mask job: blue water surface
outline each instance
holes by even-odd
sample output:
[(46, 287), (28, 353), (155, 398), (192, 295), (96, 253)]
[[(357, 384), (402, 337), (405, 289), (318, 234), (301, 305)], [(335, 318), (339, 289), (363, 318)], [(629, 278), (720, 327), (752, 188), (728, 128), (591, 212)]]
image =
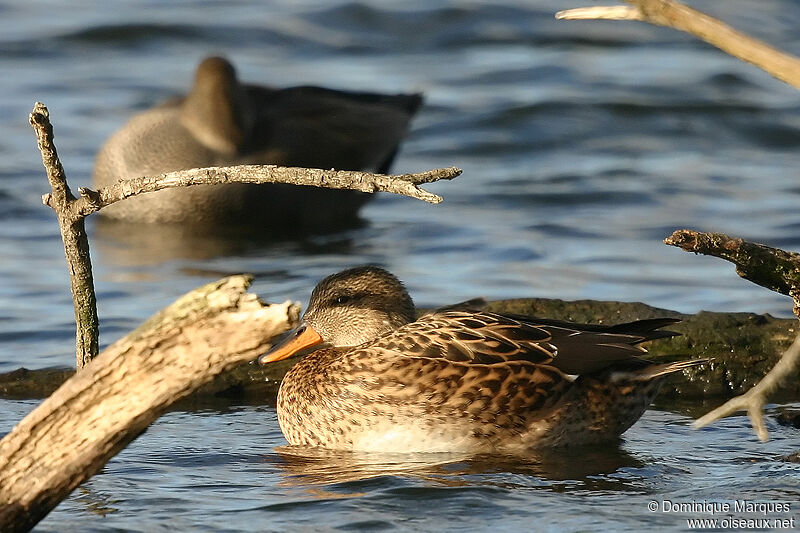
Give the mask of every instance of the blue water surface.
[[(345, 89), (425, 93), (426, 101), (394, 165), (400, 173), (454, 165), (465, 171), (457, 180), (427, 186), (446, 199), (440, 206), (381, 194), (363, 209), (363, 225), (346, 231), (277, 242), (153, 239), (152, 233), (118, 235), (89, 222), (104, 345), (109, 343), (188, 290), (229, 273), (254, 273), (254, 290), (270, 301), (305, 300), (318, 279), (336, 270), (361, 263), (383, 264), (405, 281), (420, 306), (440, 305), (476, 296), (496, 299), (528, 296), (636, 301), (681, 311), (748, 311), (790, 316), (790, 299), (742, 281), (723, 260), (690, 255), (661, 243), (676, 228), (718, 231), (788, 249), (799, 249), (800, 92), (678, 31), (632, 22), (567, 22), (554, 20), (555, 11), (579, 5), (553, 1), (237, 1), (100, 3), (86, 0), (0, 2), (0, 314), (0, 371), (74, 364), (74, 325), (68, 281), (55, 217), (39, 200), (48, 187), (27, 117), (36, 100), (49, 106), (59, 149), (72, 188), (88, 185), (94, 155), (103, 140), (134, 113), (188, 88), (196, 63), (207, 54), (224, 54), (236, 64), (242, 80), (278, 86), (314, 84)], [(732, 417), (703, 432), (690, 431), (687, 415), (651, 409), (617, 448), (522, 460), (505, 458), (308, 456), (284, 448), (273, 407), (268, 403), (170, 411), (38, 525), (39, 531), (446, 530), (639, 531), (654, 528), (686, 530), (685, 513), (649, 512), (650, 501), (791, 501), (795, 517), (799, 510), (798, 466), (774, 460), (797, 449), (797, 431), (770, 423), (773, 439), (764, 446), (752, 436), (745, 417)], [(705, 2), (693, 4), (785, 50), (800, 55), (800, 4), (791, 0)], [(0, 433), (8, 430), (38, 402), (1, 400)]]

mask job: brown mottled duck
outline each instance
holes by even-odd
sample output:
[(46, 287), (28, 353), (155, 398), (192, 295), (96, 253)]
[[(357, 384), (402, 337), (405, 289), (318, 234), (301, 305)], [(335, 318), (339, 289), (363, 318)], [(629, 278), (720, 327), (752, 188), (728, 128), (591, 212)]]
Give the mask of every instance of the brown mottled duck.
[(659, 364), (642, 359), (641, 342), (676, 335), (659, 329), (678, 320), (670, 318), (651, 319), (610, 326), (580, 324), (522, 316), (449, 308), (428, 313), (417, 319), (413, 302), (401, 282), (384, 269), (370, 266), (349, 269), (325, 278), (315, 287), (300, 326), (259, 361), (264, 364), (315, 348), (287, 373), (280, 388), (277, 407), (280, 426), (290, 444), (338, 449), (396, 452), (521, 452), (532, 449), (613, 441), (638, 420), (656, 395), (664, 376), (707, 362), (703, 359)]

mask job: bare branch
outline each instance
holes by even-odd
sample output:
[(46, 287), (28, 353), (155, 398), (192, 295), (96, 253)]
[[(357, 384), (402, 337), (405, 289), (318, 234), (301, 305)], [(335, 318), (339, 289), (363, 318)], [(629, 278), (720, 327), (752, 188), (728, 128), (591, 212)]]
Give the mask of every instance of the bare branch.
[(749, 242), (720, 233), (707, 233), (685, 229), (676, 231), (664, 240), (665, 244), (679, 247), (685, 251), (714, 256), (727, 260), (735, 264), (737, 274), (754, 283), (780, 293), (794, 297), (794, 293), (800, 286), (800, 254)]
[(645, 21), (655, 25), (670, 27), (693, 35), (739, 59), (754, 64), (776, 78), (800, 89), (800, 59), (775, 48), (734, 29), (722, 22), (708, 15), (673, 0), (624, 0), (634, 7), (619, 6), (611, 7), (581, 8), (558, 12), (555, 18), (565, 20), (599, 18), (597, 19), (636, 20)]
[(776, 390), (787, 377), (794, 374), (800, 366), (800, 334), (774, 367), (760, 382), (743, 395), (734, 398), (700, 418), (693, 423), (693, 428), (700, 428), (740, 410), (746, 410), (750, 419), (755, 432), (759, 439), (764, 443), (768, 438), (768, 434), (763, 417), (763, 409), (767, 396)]
[(45, 195), (47, 199), (45, 203), (55, 210), (57, 215), (67, 262), (75, 311), (76, 329), (76, 367), (80, 369), (97, 355), (99, 349), (98, 340), (99, 327), (88, 240), (83, 217), (75, 215), (73, 206), (76, 201), (67, 183), (63, 167), (59, 159), (53, 139), (53, 129), (49, 119), (49, 111), (42, 103), (36, 103), (30, 117), (30, 122), (36, 134), (38, 145), (53, 193)]
[(105, 463), (134, 439), (171, 404), (238, 363), (254, 359), (269, 348), (271, 339), (297, 323), (299, 307), (289, 302), (279, 305), (264, 305), (253, 295), (246, 292), (250, 279), (245, 276), (234, 276), (206, 285), (187, 294), (124, 338), (116, 342), (78, 372), (26, 417), (0, 441), (0, 527), (2, 531), (28, 531), (77, 486), (102, 468)]
[(341, 171), (267, 165), (238, 165), (240, 166), (202, 168), (176, 171), (152, 177), (143, 177), (121, 180), (114, 185), (97, 190), (81, 189), (81, 198), (76, 201), (76, 208), (82, 216), (86, 216), (118, 201), (140, 194), (169, 188), (199, 185), (234, 183), (249, 183), (253, 184), (282, 183), (338, 189), (347, 189), (370, 193), (379, 192), (388, 192), (407, 196), (431, 203), (439, 203), (443, 198), (420, 188), (420, 184), (452, 179), (460, 175), (461, 169), (452, 167), (413, 174), (387, 175), (356, 171)]

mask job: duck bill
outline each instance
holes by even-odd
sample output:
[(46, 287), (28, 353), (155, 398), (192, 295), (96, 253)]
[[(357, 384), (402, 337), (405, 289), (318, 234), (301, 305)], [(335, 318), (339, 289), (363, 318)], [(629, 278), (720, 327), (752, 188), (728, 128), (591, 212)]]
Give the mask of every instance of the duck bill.
[(285, 359), (311, 347), (322, 344), (322, 338), (315, 330), (306, 324), (303, 324), (294, 330), (288, 333), (284, 340), (273, 346), (269, 352), (258, 358), (259, 363), (263, 365)]

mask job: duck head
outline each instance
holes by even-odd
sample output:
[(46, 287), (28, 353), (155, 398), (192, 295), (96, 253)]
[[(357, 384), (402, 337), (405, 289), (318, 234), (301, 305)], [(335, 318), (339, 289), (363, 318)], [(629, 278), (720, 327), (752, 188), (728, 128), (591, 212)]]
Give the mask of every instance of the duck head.
[(350, 348), (364, 344), (415, 320), (416, 316), (413, 302), (402, 283), (393, 275), (384, 269), (373, 266), (364, 266), (345, 270), (325, 278), (313, 290), (308, 306), (299, 326), (269, 352), (258, 359), (261, 364), (282, 360), (312, 347)]
[(199, 64), (196, 71), (194, 85), (182, 104), (181, 113), (181, 121), (197, 140), (210, 149), (225, 154), (235, 154), (245, 143), (254, 123), (254, 114), (244, 86), (238, 81), (235, 69), (229, 61), (220, 57), (208, 57)]

